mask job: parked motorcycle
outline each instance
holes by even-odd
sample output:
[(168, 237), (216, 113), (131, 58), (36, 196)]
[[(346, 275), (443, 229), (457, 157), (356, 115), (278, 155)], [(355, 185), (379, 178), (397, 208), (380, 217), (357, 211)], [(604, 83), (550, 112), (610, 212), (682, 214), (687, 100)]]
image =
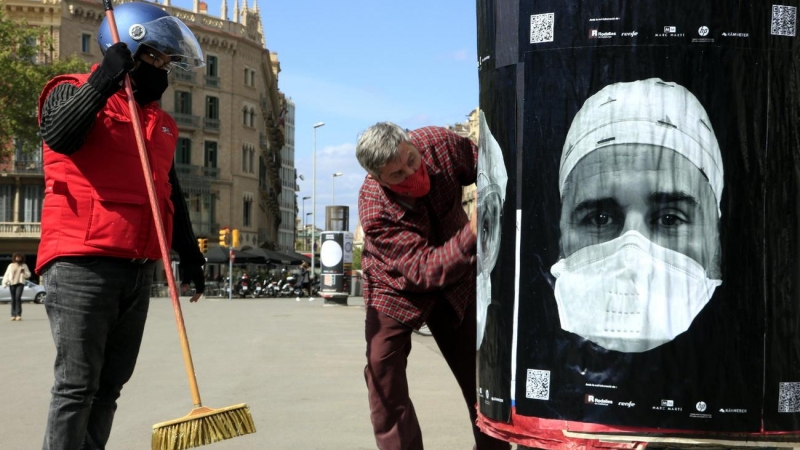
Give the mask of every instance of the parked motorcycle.
[(256, 277), (254, 280), (252, 291), (252, 297), (254, 298), (258, 298), (265, 294), (265, 290), (263, 284), (264, 284), (260, 278), (261, 277)]
[(287, 276), (280, 288), (279, 296), (284, 297), (291, 297), (296, 296), (295, 291), (295, 277), (291, 276)]
[(241, 276), (238, 281), (234, 292), (241, 298), (245, 298), (249, 293), (250, 282), (249, 278), (246, 274)]

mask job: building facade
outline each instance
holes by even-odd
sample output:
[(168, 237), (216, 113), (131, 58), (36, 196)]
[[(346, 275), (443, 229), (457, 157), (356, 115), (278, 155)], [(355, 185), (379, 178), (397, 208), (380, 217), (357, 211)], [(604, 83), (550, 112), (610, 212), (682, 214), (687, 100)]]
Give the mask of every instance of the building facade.
[(282, 190), (280, 196), (281, 221), (278, 232), (277, 251), (293, 251), (296, 233), (295, 220), (298, 213), (296, 192), (298, 191), (296, 180), (294, 137), (295, 139), (295, 103), (290, 99), (285, 100), (286, 109), (284, 115), (284, 126), (285, 144), (281, 150), (282, 162), (281, 170)]
[[(175, 118), (180, 132), (175, 157), (175, 165), (190, 211), (195, 233), (198, 238), (209, 238), (210, 245), (216, 245), (219, 228), (228, 227), (240, 230), (240, 248), (265, 247), (273, 249), (281, 246), (284, 228), (294, 231), (294, 214), (286, 218), (285, 210), (294, 211), (296, 206), (283, 203), (285, 189), (294, 200), (293, 106), (278, 89), (279, 62), (276, 54), (266, 49), (263, 27), (257, 3), (248, 8), (247, 0), (236, 1), (229, 20), (227, 1), (223, 0), (218, 18), (208, 13), (206, 4), (195, 0), (193, 10), (175, 8), (166, 0), (160, 6), (169, 13), (183, 20), (194, 33), (203, 48), (206, 64), (202, 70), (190, 72), (176, 69), (170, 73), (170, 86), (161, 99), (162, 108)], [(51, 52), (44, 60), (75, 54), (89, 63), (101, 62), (102, 56), (97, 41), (97, 29), (105, 14), (101, 0), (3, 0), (2, 7), (7, 18), (48, 29), (54, 43)], [(16, 154), (0, 166), (0, 255), (20, 250), (32, 257), (38, 248), (43, 190), (43, 176), (40, 153), (32, 155)], [(292, 126), (287, 130), (289, 108), (292, 116)], [(126, 3), (131, 0), (117, 0), (115, 4)], [(293, 236), (288, 239), (290, 249), (294, 240)], [(291, 184), (287, 190), (285, 176)]]

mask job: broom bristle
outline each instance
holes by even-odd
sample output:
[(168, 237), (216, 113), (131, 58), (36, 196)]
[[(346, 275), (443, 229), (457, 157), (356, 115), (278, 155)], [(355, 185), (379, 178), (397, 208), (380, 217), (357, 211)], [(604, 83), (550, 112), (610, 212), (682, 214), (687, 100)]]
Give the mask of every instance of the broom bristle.
[(192, 448), (256, 432), (254, 423), (248, 407), (245, 403), (221, 409), (199, 408), (192, 411), (186, 416), (182, 418), (153, 425), (152, 450), (179, 450)]

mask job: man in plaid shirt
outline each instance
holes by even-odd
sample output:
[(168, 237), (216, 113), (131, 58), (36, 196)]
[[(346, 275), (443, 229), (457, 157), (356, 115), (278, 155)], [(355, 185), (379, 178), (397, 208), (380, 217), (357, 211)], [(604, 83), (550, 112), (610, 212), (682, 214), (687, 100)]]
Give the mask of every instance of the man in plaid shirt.
[(373, 427), (379, 449), (423, 449), (421, 430), (409, 395), (406, 368), (413, 330), (427, 324), (458, 383), (468, 407), (477, 449), (509, 449), (510, 445), (481, 433), (475, 425), (476, 384), (475, 353), (476, 332), (475, 299), (477, 222), (475, 211), (469, 220), (461, 205), (462, 187), (475, 183), (477, 175), (477, 147), (469, 140), (443, 128), (425, 127), (408, 133), (394, 123), (382, 122), (371, 127), (359, 136), (356, 152), (359, 162), (368, 174), (359, 192), (359, 217), (365, 236), (362, 257), (366, 311), (367, 364), (365, 370)]

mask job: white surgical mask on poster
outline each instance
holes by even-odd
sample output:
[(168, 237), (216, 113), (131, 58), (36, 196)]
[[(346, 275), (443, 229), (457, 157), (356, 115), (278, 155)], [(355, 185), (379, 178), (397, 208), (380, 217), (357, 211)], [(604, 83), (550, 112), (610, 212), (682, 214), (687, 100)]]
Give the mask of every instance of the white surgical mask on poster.
[(508, 177), (501, 148), (493, 136), (488, 126), (484, 113), (479, 111), (479, 149), (477, 187), (478, 193), (478, 236), (477, 253), (478, 265), (477, 282), (477, 305), (476, 318), (477, 326), (476, 349), (480, 348), (486, 324), (487, 309), (491, 302), (491, 281), (490, 276), (499, 255), (501, 216), (506, 195), (506, 188)]
[(581, 249), (552, 266), (551, 272), (556, 278), (555, 293), (562, 329), (576, 334), (609, 350), (632, 353), (650, 350), (670, 341), (687, 330), (722, 281), (707, 278), (705, 269), (697, 262), (683, 254), (657, 245), (635, 231), (630, 231), (615, 239)]

